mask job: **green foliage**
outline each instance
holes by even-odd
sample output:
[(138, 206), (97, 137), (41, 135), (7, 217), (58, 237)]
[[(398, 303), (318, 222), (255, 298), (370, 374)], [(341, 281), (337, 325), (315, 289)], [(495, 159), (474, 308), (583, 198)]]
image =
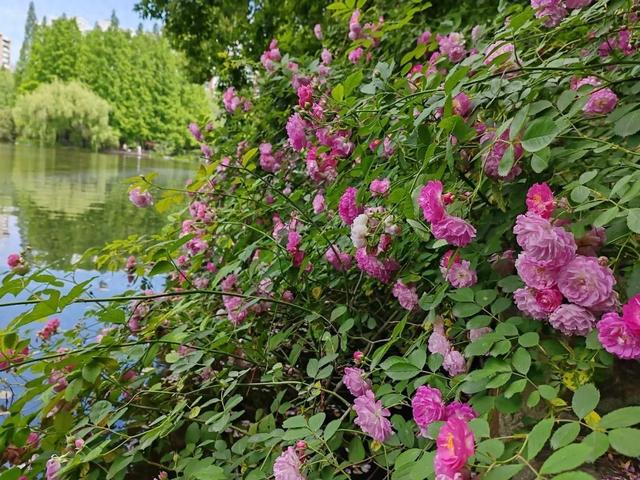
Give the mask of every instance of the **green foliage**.
[(11, 141), (14, 136), (14, 127), (12, 114), (11, 110), (15, 102), (15, 76), (11, 71), (4, 69), (0, 69), (0, 141)]
[(109, 125), (110, 105), (82, 84), (74, 81), (67, 83), (55, 80), (51, 83), (41, 85), (32, 92), (19, 97), (13, 110), (17, 133), (23, 138), (36, 141), (46, 145), (60, 144), (90, 147), (94, 149), (117, 145), (117, 134)]

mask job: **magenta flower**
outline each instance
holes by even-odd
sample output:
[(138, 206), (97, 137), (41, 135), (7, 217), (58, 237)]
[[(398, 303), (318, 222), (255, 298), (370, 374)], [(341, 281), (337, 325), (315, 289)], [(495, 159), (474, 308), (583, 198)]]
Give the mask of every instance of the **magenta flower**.
[(417, 38), (417, 44), (420, 45), (425, 45), (429, 43), (431, 39), (432, 35), (430, 31), (426, 30)]
[(359, 21), (361, 12), (357, 9), (355, 9), (350, 18), (349, 25), (349, 32), (348, 36), (350, 40), (354, 41), (361, 37), (362, 33), (362, 29), (361, 25)]
[(470, 224), (463, 219), (455, 216), (445, 215), (440, 221), (432, 224), (432, 233), (436, 239), (442, 239), (452, 245), (459, 247), (463, 247), (469, 244), (476, 235), (476, 229)]
[(370, 276), (377, 279), (383, 283), (389, 283), (393, 274), (398, 270), (399, 266), (396, 261), (389, 259), (380, 260), (376, 255), (368, 253), (366, 248), (358, 248), (355, 257), (358, 268)]
[(599, 264), (597, 259), (593, 257), (577, 256), (568, 264), (561, 269), (558, 275), (557, 282), (558, 288), (563, 295), (571, 302), (584, 307), (592, 307), (608, 300), (612, 293), (616, 281), (610, 269)]
[(321, 24), (316, 24), (313, 29), (314, 34), (315, 36), (318, 40), (322, 40), (323, 39), (323, 35), (322, 28)]
[(413, 286), (409, 286), (404, 283), (400, 280), (397, 280), (392, 290), (393, 296), (398, 299), (398, 301), (403, 308), (409, 311), (413, 311), (418, 303), (418, 296), (416, 292), (416, 288)]
[(434, 328), (434, 330), (431, 334), (428, 340), (428, 349), (430, 353), (435, 354), (439, 354), (444, 357), (451, 349), (451, 345), (444, 332)]
[(454, 262), (448, 269), (446, 279), (454, 288), (465, 288), (477, 284), (477, 273), (471, 266), (470, 262), (466, 260), (462, 260), (461, 262)]
[(198, 126), (195, 122), (193, 122), (189, 124), (188, 129), (195, 140), (201, 143), (204, 139), (199, 127)]
[(355, 64), (358, 63), (360, 59), (364, 53), (364, 51), (362, 47), (358, 47), (350, 52), (348, 55), (348, 59), (351, 63)]
[(375, 179), (370, 183), (370, 189), (371, 193), (375, 196), (379, 195), (380, 196), (386, 196), (390, 188), (390, 181), (387, 177), (383, 179)]
[(297, 90), (297, 95), (299, 99), (299, 106), (304, 109), (305, 109), (312, 105), (313, 101), (313, 88), (309, 85), (300, 85)]
[(513, 232), (519, 245), (525, 250), (529, 259), (539, 265), (559, 268), (567, 264), (574, 258), (577, 247), (573, 235), (567, 232), (563, 228), (554, 226), (547, 220), (535, 214), (529, 213), (517, 217)]
[(436, 475), (446, 475), (453, 478), (458, 473), (462, 472), (469, 458), (474, 455), (475, 448), (474, 441), (474, 436), (466, 421), (455, 416), (448, 419), (439, 432), (436, 443), (437, 447), (434, 463), (435, 471)]
[(445, 419), (448, 420), (449, 418), (456, 417), (467, 422), (473, 419), (477, 418), (477, 414), (473, 408), (467, 403), (457, 401), (453, 401), (445, 407)]
[(640, 336), (640, 294), (637, 294), (628, 301), (622, 308), (622, 318), (629, 329), (637, 335)]
[(456, 251), (452, 250), (448, 250), (441, 259), (439, 263), (439, 267), (443, 277), (447, 278), (446, 277), (451, 266), (456, 263), (460, 264), (462, 260), (460, 256)]
[(348, 367), (344, 369), (343, 383), (354, 397), (358, 397), (367, 393), (367, 391), (371, 390), (371, 385), (369, 381), (364, 378), (364, 371), (358, 368)]
[(18, 253), (13, 253), (8, 255), (7, 260), (7, 264), (11, 270), (18, 268), (23, 262), (22, 256)]
[(570, 88), (573, 90), (579, 90), (583, 85), (600, 86), (601, 82), (597, 77), (593, 76), (588, 76), (584, 78), (573, 77), (570, 82)]
[(531, 0), (531, 5), (535, 11), (535, 17), (544, 19), (544, 25), (548, 27), (553, 27), (557, 25), (566, 17), (568, 13), (561, 0)]
[(600, 342), (606, 351), (622, 359), (631, 360), (635, 360), (640, 359), (640, 336), (631, 329), (629, 323), (622, 318), (615, 312), (610, 312), (603, 315), (602, 319), (597, 323), (598, 337)]
[(453, 32), (446, 36), (437, 35), (437, 39), (441, 54), (447, 56), (452, 63), (457, 63), (464, 59), (467, 53), (464, 44), (464, 38), (462, 34), (457, 32)]
[(153, 197), (149, 191), (142, 191), (141, 187), (136, 187), (129, 192), (129, 199), (136, 207), (140, 208), (144, 208), (148, 207), (153, 204)]
[(597, 90), (590, 94), (588, 100), (583, 108), (583, 112), (589, 115), (601, 115), (610, 113), (616, 106), (618, 101), (618, 98), (612, 90), (608, 88), (604, 88)]
[(224, 91), (223, 96), (223, 103), (226, 110), (230, 113), (234, 113), (241, 104), (242, 100), (237, 94), (234, 87), (229, 87)]
[(263, 170), (274, 173), (280, 169), (281, 165), (281, 155), (273, 155), (272, 150), (272, 145), (269, 143), (263, 143), (259, 145), (260, 157), (260, 165)]
[(48, 320), (45, 326), (36, 334), (44, 341), (50, 340), (50, 337), (57, 333), (60, 325), (60, 322), (58, 318), (53, 318)]
[(452, 109), (454, 114), (462, 117), (466, 117), (471, 111), (471, 100), (467, 94), (463, 92), (459, 92), (452, 100)]
[(461, 374), (466, 373), (466, 363), (462, 354), (458, 350), (452, 349), (445, 354), (442, 366), (447, 372), (451, 377)]
[(585, 7), (590, 5), (592, 1), (593, 0), (566, 0), (565, 4), (567, 8), (572, 9), (576, 9)]
[(305, 131), (306, 123), (299, 113), (295, 113), (289, 117), (286, 125), (286, 129), (291, 147), (296, 151), (301, 151), (307, 145), (307, 141)]
[(541, 309), (545, 312), (549, 314), (556, 310), (561, 304), (563, 299), (562, 295), (557, 288), (546, 288), (548, 289), (536, 290), (535, 293), (535, 298), (536, 302)]
[(339, 216), (346, 225), (351, 225), (354, 219), (363, 212), (363, 209), (357, 205), (357, 189), (353, 187), (348, 187), (340, 198), (338, 208)]
[(528, 287), (539, 289), (544, 289), (553, 287), (556, 283), (558, 273), (559, 269), (552, 266), (544, 266), (531, 259), (527, 253), (523, 252), (517, 257), (515, 264), (518, 274)]
[(566, 335), (574, 335), (585, 336), (592, 330), (596, 322), (594, 315), (586, 309), (577, 305), (569, 304), (563, 304), (556, 309), (549, 317), (549, 322), (552, 326)]
[[(484, 161), (484, 171), (491, 178), (508, 182), (512, 181), (519, 176), (522, 171), (519, 161), (524, 152), (522, 145), (517, 141), (510, 142), (509, 137), (509, 130), (507, 130), (496, 140), (487, 152)], [(514, 162), (510, 170), (505, 175), (501, 175), (499, 171), (499, 166), (500, 162), (511, 145), (513, 148)], [(492, 133), (488, 133), (482, 138), (494, 138)]]
[(46, 470), (45, 474), (46, 476), (46, 480), (58, 480), (58, 473), (61, 469), (61, 465), (60, 461), (58, 457), (51, 457), (46, 464)]
[(514, 301), (518, 309), (530, 317), (537, 320), (542, 320), (547, 318), (548, 314), (536, 299), (536, 290), (532, 288), (525, 288), (516, 289), (513, 294)]
[(328, 49), (324, 48), (321, 53), (321, 59), (322, 63), (326, 66), (330, 65), (332, 62), (332, 55), (330, 51)]
[(551, 217), (555, 208), (555, 201), (553, 193), (547, 183), (545, 182), (539, 184), (537, 183), (530, 187), (527, 193), (526, 203), (529, 212), (535, 213), (543, 218), (548, 219)]
[(428, 221), (432, 223), (442, 220), (445, 215), (445, 208), (442, 198), (443, 186), (442, 182), (435, 180), (430, 180), (421, 190), (418, 199), (418, 204), (422, 209), (424, 218)]
[(429, 386), (419, 386), (412, 400), (412, 407), (413, 417), (420, 430), (422, 436), (426, 436), (429, 425), (436, 421), (440, 421), (445, 419), (445, 407), (440, 390)]
[(341, 252), (336, 245), (329, 247), (325, 254), (325, 258), (336, 270), (340, 271), (344, 271), (348, 270), (351, 266), (352, 259), (351, 255), (345, 252)]
[(301, 472), (302, 462), (293, 446), (289, 446), (274, 462), (273, 469), (275, 480), (305, 480), (304, 476)]
[(388, 418), (390, 414), (389, 410), (383, 407), (381, 402), (376, 400), (372, 391), (368, 390), (365, 394), (355, 399), (353, 408), (357, 415), (354, 423), (360, 427), (364, 433), (368, 434), (375, 440), (379, 442), (385, 442), (393, 433), (392, 427)]
[(326, 205), (324, 196), (322, 191), (319, 191), (314, 197), (312, 203), (314, 213), (317, 214), (324, 212), (326, 209)]

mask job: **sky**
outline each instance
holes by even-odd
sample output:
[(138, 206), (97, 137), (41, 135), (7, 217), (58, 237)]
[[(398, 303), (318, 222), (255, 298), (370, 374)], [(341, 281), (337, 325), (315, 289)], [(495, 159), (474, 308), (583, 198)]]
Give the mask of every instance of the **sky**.
[[(93, 25), (97, 21), (109, 19), (114, 9), (122, 28), (136, 29), (139, 23), (143, 23), (146, 30), (151, 30), (154, 21), (143, 21), (133, 9), (137, 0), (33, 0), (38, 21), (44, 16), (50, 19), (58, 17), (65, 13), (70, 17), (81, 17)], [(0, 0), (0, 33), (9, 37), (12, 43), (11, 50), (11, 61), (14, 66), (17, 61), (24, 34), (25, 21), (30, 0)]]

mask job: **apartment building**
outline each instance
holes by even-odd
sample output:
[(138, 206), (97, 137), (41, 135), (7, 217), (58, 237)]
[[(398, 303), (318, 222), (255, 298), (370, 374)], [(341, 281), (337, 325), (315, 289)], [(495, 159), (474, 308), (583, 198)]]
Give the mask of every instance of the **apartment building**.
[(11, 48), (11, 40), (7, 37), (0, 33), (0, 68), (5, 68), (9, 69), (11, 65), (11, 56), (10, 52)]

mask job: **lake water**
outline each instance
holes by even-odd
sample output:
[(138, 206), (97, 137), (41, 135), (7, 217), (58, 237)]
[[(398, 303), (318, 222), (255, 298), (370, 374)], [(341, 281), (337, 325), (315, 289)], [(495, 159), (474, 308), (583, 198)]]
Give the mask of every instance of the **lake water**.
[[(9, 254), (26, 250), (43, 266), (50, 266), (49, 272), (67, 281), (70, 289), (74, 283), (93, 278), (90, 292), (97, 296), (115, 295), (131, 287), (124, 272), (99, 272), (87, 261), (72, 271), (71, 262), (91, 247), (100, 247), (113, 240), (125, 238), (131, 234), (157, 233), (164, 225), (166, 215), (157, 213), (154, 209), (138, 209), (128, 202), (126, 179), (153, 172), (158, 174), (153, 182), (170, 187), (180, 187), (191, 174), (193, 165), (177, 161), (102, 154), (67, 148), (44, 148), (0, 144), (0, 277), (7, 271), (6, 260)], [(85, 305), (73, 305), (59, 315), (63, 328), (72, 328)], [(1, 307), (0, 312), (0, 329), (26, 308), (24, 307)], [(5, 296), (0, 303), (17, 300), (10, 296)], [(32, 326), (39, 329), (43, 322), (38, 322)]]

